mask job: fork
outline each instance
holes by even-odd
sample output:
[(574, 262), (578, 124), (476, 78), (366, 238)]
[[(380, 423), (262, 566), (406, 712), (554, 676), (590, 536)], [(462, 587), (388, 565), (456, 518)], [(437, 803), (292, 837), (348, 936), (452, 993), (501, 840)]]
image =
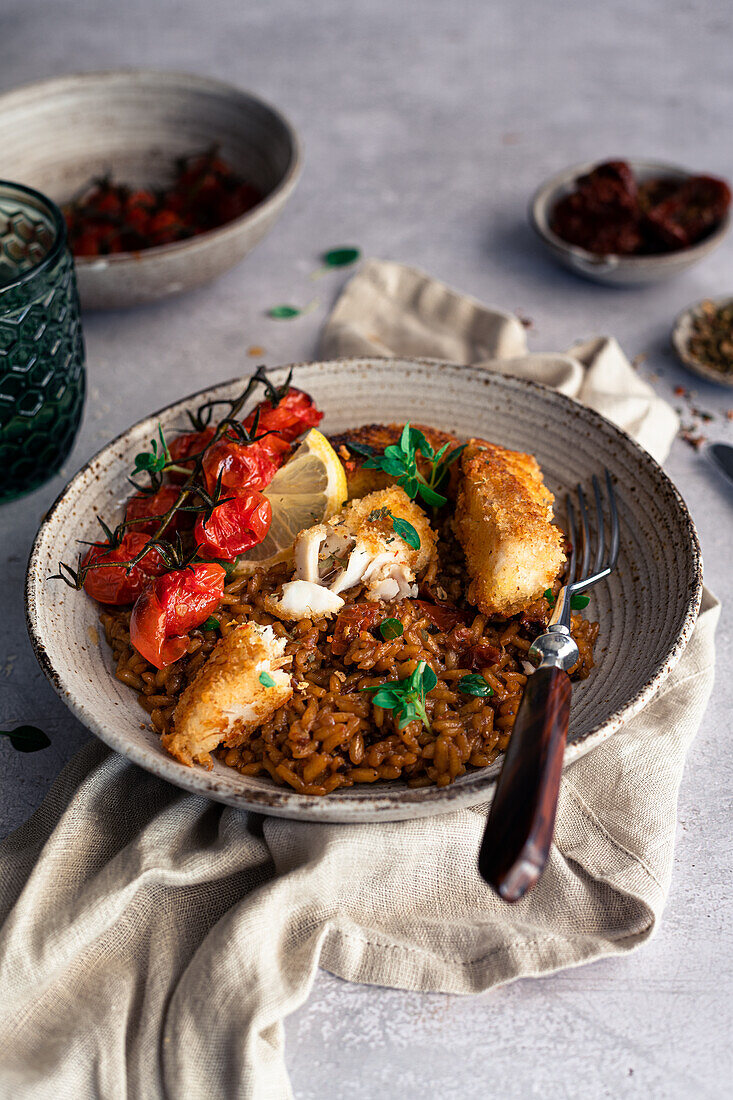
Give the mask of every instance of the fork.
[(617, 505), (610, 473), (604, 470), (609, 523), (608, 552), (606, 556), (606, 530), (603, 495), (599, 479), (594, 474), (592, 482), (595, 501), (596, 550), (591, 568), (591, 532), (585, 496), (581, 484), (576, 489), (581, 531), (582, 553), (579, 561), (575, 508), (570, 493), (565, 497), (571, 548), (566, 584), (559, 591), (546, 632), (535, 639), (526, 656), (537, 667), (527, 680), (484, 832), (478, 863), (481, 876), (508, 902), (518, 902), (539, 880), (548, 858), (553, 836), (570, 709), (571, 683), (568, 672), (579, 659), (579, 650), (570, 633), (571, 598), (609, 576), (616, 566), (619, 549), (619, 525)]

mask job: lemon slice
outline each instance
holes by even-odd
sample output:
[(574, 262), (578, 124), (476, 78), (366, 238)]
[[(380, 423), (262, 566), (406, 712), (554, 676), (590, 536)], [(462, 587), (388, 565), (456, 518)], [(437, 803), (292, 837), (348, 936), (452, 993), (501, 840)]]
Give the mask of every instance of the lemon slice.
[(265, 539), (237, 559), (234, 572), (238, 575), (250, 573), (259, 568), (268, 567), (291, 558), (293, 541), (300, 531), (326, 520), (342, 509), (348, 495), (345, 471), (335, 451), (322, 433), (312, 429), (288, 461), (279, 469), (270, 483), (263, 491), (272, 504), (272, 522)]

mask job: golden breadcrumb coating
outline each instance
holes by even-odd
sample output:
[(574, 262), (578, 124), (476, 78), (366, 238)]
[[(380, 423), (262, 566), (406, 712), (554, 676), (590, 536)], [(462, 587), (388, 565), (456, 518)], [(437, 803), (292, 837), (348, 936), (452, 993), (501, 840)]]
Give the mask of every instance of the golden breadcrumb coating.
[[(415, 502), (410, 499), (401, 487), (394, 484), (387, 488), (373, 492), (353, 502), (328, 522), (336, 532), (341, 529), (347, 531), (374, 554), (384, 550), (389, 550), (408, 566), (415, 576), (420, 575), (436, 557), (437, 535), (433, 530), (425, 513)], [(390, 516), (405, 520), (414, 527), (420, 540), (420, 546), (416, 551), (395, 534)]]
[(457, 536), (465, 552), (468, 572), (472, 579), (466, 597), (485, 614), (505, 618), (520, 612), (554, 583), (565, 562), (562, 531), (552, 524), (553, 496), (544, 484), (540, 467), (532, 455), (509, 450), (482, 440), (472, 439), (460, 459), (461, 470), (454, 524)]
[[(182, 763), (191, 766), (194, 762), (212, 767), (211, 753), (219, 744), (238, 745), (292, 696), (293, 690), (290, 674), (280, 669), (292, 659), (282, 655), (287, 640), (277, 638), (271, 628), (247, 622), (221, 638), (196, 677), (183, 692), (175, 709), (173, 732), (162, 736), (163, 746)], [(261, 683), (260, 676), (264, 673), (275, 683), (271, 686)]]

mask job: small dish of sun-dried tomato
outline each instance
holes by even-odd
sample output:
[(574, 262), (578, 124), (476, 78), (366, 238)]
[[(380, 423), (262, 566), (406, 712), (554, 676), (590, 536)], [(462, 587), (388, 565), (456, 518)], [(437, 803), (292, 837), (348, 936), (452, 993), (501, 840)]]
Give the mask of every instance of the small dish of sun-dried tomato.
[(617, 285), (648, 282), (673, 275), (695, 263), (718, 246), (729, 225), (731, 193), (728, 182), (713, 176), (695, 174), (675, 166), (643, 161), (614, 160), (569, 169), (544, 184), (535, 195), (530, 208), (530, 222), (556, 257), (573, 270), (595, 280)]

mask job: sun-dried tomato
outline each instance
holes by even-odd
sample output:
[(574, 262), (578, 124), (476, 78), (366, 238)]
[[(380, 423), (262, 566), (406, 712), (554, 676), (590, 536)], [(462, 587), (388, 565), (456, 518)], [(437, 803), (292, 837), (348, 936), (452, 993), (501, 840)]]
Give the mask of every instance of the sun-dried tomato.
[(730, 204), (732, 192), (724, 181), (711, 177), (699, 176), (687, 180), (672, 194), (648, 210), (647, 217), (661, 237), (671, 248), (684, 248), (696, 243), (716, 226), (723, 218)]
[(373, 604), (365, 604), (355, 603), (346, 606), (340, 612), (336, 620), (331, 647), (332, 653), (337, 656), (345, 655), (354, 641), (359, 637), (360, 633), (373, 629), (385, 616), (384, 608)]
[(446, 602), (434, 602), (417, 598), (414, 602), (425, 616), (442, 632), (447, 633), (459, 624), (465, 621), (465, 614), (454, 606)]
[(687, 247), (704, 237), (723, 219), (731, 201), (731, 193), (725, 181), (705, 176), (691, 177), (681, 181), (664, 177), (648, 179), (638, 185), (630, 166), (622, 161), (611, 161), (597, 166), (590, 172), (576, 180), (574, 190), (559, 200), (551, 214), (551, 229), (563, 240), (598, 255), (616, 254), (620, 255), (653, 254)]

